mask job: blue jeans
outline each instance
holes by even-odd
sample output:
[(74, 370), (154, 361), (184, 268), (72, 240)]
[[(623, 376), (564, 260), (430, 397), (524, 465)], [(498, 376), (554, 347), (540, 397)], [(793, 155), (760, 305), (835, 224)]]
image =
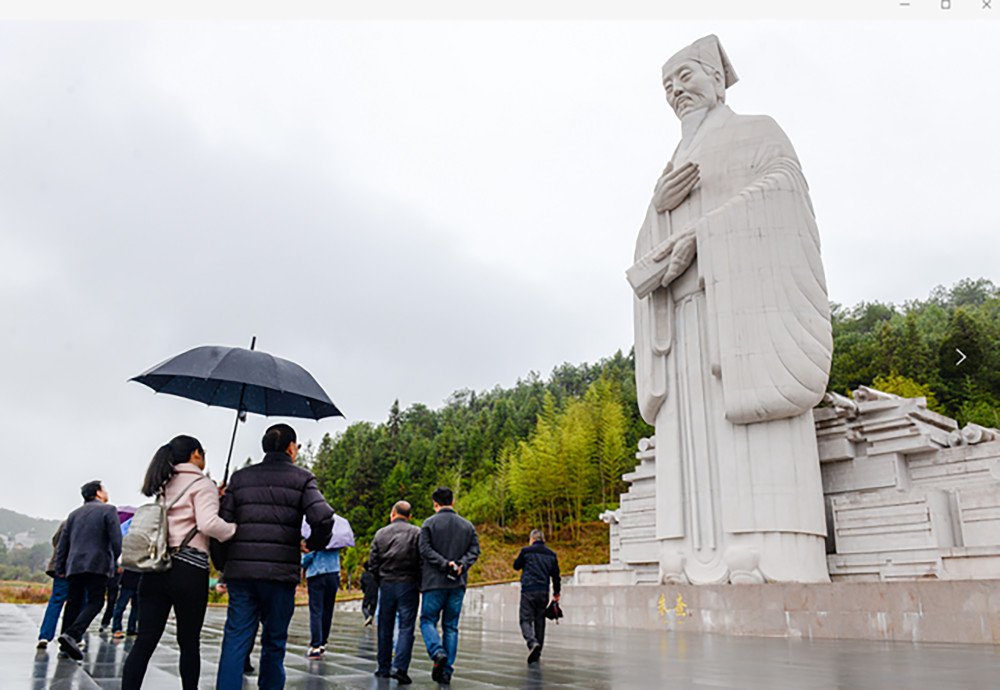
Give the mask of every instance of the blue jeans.
[(59, 617), (68, 594), (69, 586), (68, 582), (66, 578), (54, 577), (53, 580), (52, 590), (40, 629), (38, 639), (50, 641), (55, 638), (55, 633)]
[[(378, 672), (387, 673), (394, 669), (405, 673), (408, 669), (411, 659), (414, 640), (414, 631), (419, 599), (417, 582), (385, 582), (379, 588), (378, 639)], [(395, 648), (395, 656), (393, 659), (393, 634), (398, 614), (399, 633)]]
[(112, 623), (112, 632), (117, 632), (122, 631), (124, 611), (131, 600), (131, 606), (128, 619), (127, 628), (127, 632), (130, 634), (136, 633), (138, 629), (138, 601), (137, 590), (123, 587), (119, 591), (117, 599), (114, 607)]
[(232, 580), (227, 582), (229, 600), (216, 686), (216, 690), (241, 690), (243, 686), (243, 672), (244, 662), (251, 648), (259, 617), (262, 628), (258, 686), (262, 690), (280, 690), (285, 685), (285, 673), (283, 664), (290, 621), (294, 612), (294, 601), (296, 584), (262, 580)]
[[(423, 592), (420, 620), (421, 631), (429, 657), (433, 659), (438, 653), (444, 652), (447, 656), (447, 663), (445, 671), (449, 675), (453, 673), (453, 665), (457, 654), (458, 638), (458, 624), (465, 592), (465, 587), (450, 589), (436, 589)], [(436, 627), (439, 617), (441, 619), (443, 634), (443, 646)]]
[(314, 648), (326, 645), (328, 641), (336, 597), (339, 585), (340, 571), (313, 576), (307, 579), (311, 641), (309, 646)]

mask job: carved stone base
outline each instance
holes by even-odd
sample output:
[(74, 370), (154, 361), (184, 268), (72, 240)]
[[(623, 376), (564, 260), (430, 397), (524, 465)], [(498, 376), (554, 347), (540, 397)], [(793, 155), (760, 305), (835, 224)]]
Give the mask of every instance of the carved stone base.
[(727, 548), (724, 559), (729, 569), (729, 582), (733, 584), (764, 584), (765, 579), (758, 566), (760, 560), (758, 551), (750, 548), (736, 546)]
[(677, 552), (670, 552), (666, 551), (661, 555), (660, 566), (660, 584), (689, 584), (690, 582), (684, 570), (685, 560), (684, 554)]
[(685, 539), (666, 539), (660, 541), (659, 560), (659, 581), (663, 584), (683, 584), (708, 585), (729, 583), (738, 584), (760, 584), (768, 582), (829, 582), (823, 536), (785, 532), (750, 532), (724, 535), (726, 542), (723, 549), (695, 551)]

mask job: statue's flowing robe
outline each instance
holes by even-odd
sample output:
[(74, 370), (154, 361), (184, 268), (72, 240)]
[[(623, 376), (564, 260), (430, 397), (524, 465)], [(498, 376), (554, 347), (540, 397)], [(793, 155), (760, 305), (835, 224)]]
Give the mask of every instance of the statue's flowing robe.
[[(826, 531), (819, 466), (811, 410), (824, 396), (832, 353), (832, 334), (819, 239), (806, 184), (792, 146), (778, 125), (769, 117), (737, 115), (722, 105), (711, 109), (686, 147), (679, 146), (672, 159), (675, 170), (688, 161), (699, 163), (700, 183), (674, 211), (661, 214), (651, 204), (637, 241), (636, 260), (671, 235), (693, 227), (698, 247), (694, 264), (672, 284), (635, 301), (635, 348), (638, 401), (643, 418), (656, 427), (657, 487), (657, 538), (673, 541), (685, 559), (688, 578), (709, 582), (727, 578), (722, 550), (735, 542), (731, 535), (767, 533), (801, 535), (814, 562)], [(768, 579), (824, 579), (825, 564), (784, 565), (798, 537), (735, 540), (736, 544), (760, 552), (760, 569)]]

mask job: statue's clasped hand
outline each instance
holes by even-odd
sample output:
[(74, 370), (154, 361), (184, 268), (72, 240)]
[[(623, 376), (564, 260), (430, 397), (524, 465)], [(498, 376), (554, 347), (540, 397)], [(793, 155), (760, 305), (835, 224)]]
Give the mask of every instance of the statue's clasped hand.
[(671, 238), (672, 241), (669, 248), (662, 258), (666, 258), (666, 254), (669, 253), (669, 262), (660, 283), (662, 287), (667, 287), (690, 266), (697, 252), (697, 242), (694, 228), (686, 228), (680, 233)]
[(662, 213), (672, 211), (682, 203), (700, 181), (699, 167), (697, 163), (689, 161), (675, 170), (672, 162), (668, 164), (655, 186), (653, 202), (657, 212)]

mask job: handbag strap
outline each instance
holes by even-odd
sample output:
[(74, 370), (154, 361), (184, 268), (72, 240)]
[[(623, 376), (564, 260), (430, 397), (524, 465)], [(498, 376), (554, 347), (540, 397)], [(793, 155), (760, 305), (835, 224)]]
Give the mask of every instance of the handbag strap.
[(182, 549), (188, 545), (190, 541), (195, 535), (198, 531), (197, 526), (192, 529), (184, 539), (180, 545), (173, 550), (178, 551)]
[[(167, 512), (174, 506), (187, 491), (192, 486), (199, 481), (207, 478), (203, 476), (200, 476), (186, 486), (182, 490), (178, 495), (166, 508)], [(165, 490), (164, 488), (163, 497), (165, 501)]]

